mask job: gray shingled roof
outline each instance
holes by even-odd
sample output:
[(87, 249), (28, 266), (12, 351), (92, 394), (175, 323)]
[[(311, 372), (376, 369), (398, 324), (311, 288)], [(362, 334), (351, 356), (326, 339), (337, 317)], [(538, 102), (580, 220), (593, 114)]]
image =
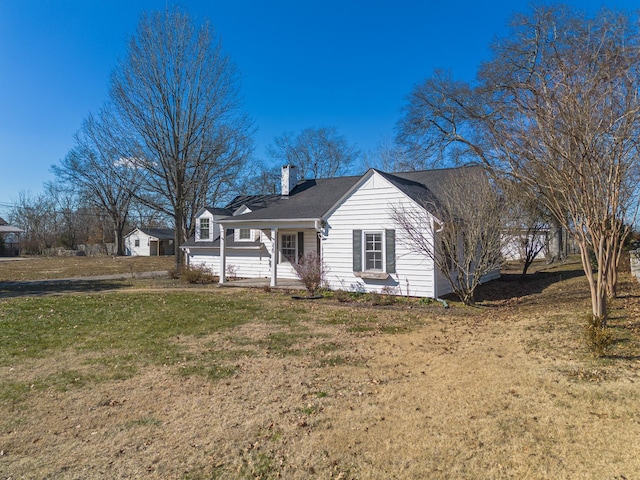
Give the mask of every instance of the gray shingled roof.
[(196, 216), (200, 216), (203, 212), (203, 211), (207, 211), (213, 215), (216, 216), (228, 216), (233, 214), (233, 210), (226, 208), (208, 207), (204, 207), (199, 210), (196, 214)]
[[(349, 176), (332, 178), (303, 180), (294, 187), (289, 196), (275, 195), (243, 195), (235, 197), (224, 209), (216, 208), (206, 208), (209, 212), (220, 215), (224, 212), (232, 212), (245, 205), (253, 211), (232, 219), (234, 220), (272, 220), (321, 219), (363, 176)], [(447, 189), (453, 178), (466, 173), (481, 171), (481, 166), (473, 165), (464, 167), (390, 173), (376, 171), (409, 197), (427, 208), (431, 205), (438, 206), (438, 195)], [(233, 229), (226, 229), (226, 241), (228, 247), (260, 247), (260, 242), (234, 242)], [(209, 248), (219, 248), (219, 236), (210, 242), (195, 241), (193, 236), (181, 246)]]
[(411, 198), (429, 210), (431, 206), (438, 207), (440, 203), (438, 197), (442, 195), (444, 191), (451, 188), (454, 177), (457, 178), (461, 175), (474, 174), (483, 172), (481, 165), (470, 165), (469, 166), (450, 168), (403, 172), (389, 174), (382, 172), (378, 172), (384, 177)]
[(25, 231), (17, 227), (9, 225), (4, 219), (0, 217), (0, 233), (6, 234), (13, 233), (21, 233)]
[[(296, 185), (289, 196), (272, 195), (261, 197), (259, 202), (249, 206), (248, 199), (254, 197), (245, 197), (245, 202), (236, 205), (247, 204), (252, 211), (234, 219), (243, 221), (258, 220), (310, 219), (319, 219), (333, 207), (340, 198), (348, 192), (362, 177), (358, 176), (305, 180)], [(482, 167), (475, 166), (392, 173), (387, 173), (375, 170), (408, 196), (428, 209), (430, 205), (438, 206), (438, 196), (451, 183), (453, 176), (462, 175), (466, 172), (476, 171)]]
[(264, 199), (261, 204), (246, 204), (252, 211), (241, 216), (241, 220), (313, 219), (320, 218), (362, 177), (359, 176), (350, 176), (322, 179), (310, 179), (299, 182), (292, 190), (289, 196), (271, 195)]
[(269, 194), (265, 195), (237, 195), (230, 203), (225, 206), (225, 209), (231, 211), (231, 214), (244, 205), (253, 211), (259, 209), (268, 207), (272, 202), (280, 197), (280, 195)]
[(151, 228), (139, 227), (138, 229), (142, 232), (152, 237), (160, 239), (173, 239), (175, 235), (174, 229), (164, 228)]

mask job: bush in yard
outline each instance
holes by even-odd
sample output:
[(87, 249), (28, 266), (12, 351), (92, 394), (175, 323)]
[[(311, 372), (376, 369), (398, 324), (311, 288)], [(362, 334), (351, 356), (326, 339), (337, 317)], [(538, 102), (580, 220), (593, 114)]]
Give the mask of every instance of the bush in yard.
[(192, 266), (187, 267), (183, 267), (180, 271), (180, 279), (185, 282), (193, 284), (198, 284), (213, 283), (216, 279), (212, 271), (208, 268), (204, 266)]
[(596, 356), (601, 357), (610, 349), (614, 342), (614, 338), (612, 333), (607, 327), (602, 325), (601, 319), (589, 313), (585, 327), (585, 339), (588, 347)]
[(313, 252), (310, 252), (303, 255), (298, 262), (292, 264), (295, 272), (298, 277), (303, 283), (308, 295), (311, 296), (315, 296), (325, 281), (326, 269), (324, 264), (317, 253)]

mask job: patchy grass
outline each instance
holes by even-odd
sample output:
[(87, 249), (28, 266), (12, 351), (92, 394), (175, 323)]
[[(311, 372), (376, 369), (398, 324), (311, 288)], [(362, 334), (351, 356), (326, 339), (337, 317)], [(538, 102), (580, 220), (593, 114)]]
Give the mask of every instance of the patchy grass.
[(312, 302), (297, 302), (281, 291), (162, 287), (147, 290), (143, 281), (114, 292), (38, 297), (14, 297), (0, 300), (0, 469), (8, 478), (372, 478), (634, 478), (640, 467), (635, 447), (640, 441), (640, 285), (623, 274), (619, 297), (611, 305), (612, 346), (601, 359), (592, 355), (583, 340), (583, 317), (590, 310), (585, 279), (568, 263), (522, 279), (518, 274), (484, 286), (479, 295), (480, 307), (470, 309), (452, 300), (450, 309), (412, 299), (386, 303), (339, 295)]
[(175, 256), (137, 257), (88, 256), (80, 257), (59, 257), (29, 256), (16, 260), (8, 260), (0, 261), (0, 282), (7, 281), (19, 281), (84, 277), (100, 275), (121, 274), (131, 274), (156, 271), (168, 271), (175, 265)]

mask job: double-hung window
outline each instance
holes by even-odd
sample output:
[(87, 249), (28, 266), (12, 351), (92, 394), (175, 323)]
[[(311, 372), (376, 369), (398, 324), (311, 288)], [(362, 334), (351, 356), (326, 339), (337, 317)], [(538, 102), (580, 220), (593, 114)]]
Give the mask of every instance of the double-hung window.
[(295, 263), (297, 259), (297, 244), (296, 240), (297, 236), (296, 234), (281, 234), (281, 252), (283, 259), (291, 263)]
[(208, 218), (201, 218), (199, 222), (199, 238), (202, 240), (209, 240), (210, 238), (210, 219)]
[(364, 271), (384, 271), (383, 232), (364, 232), (364, 256), (365, 260)]
[(373, 275), (394, 273), (396, 272), (395, 251), (395, 230), (391, 229), (385, 229), (383, 230), (353, 230), (353, 271), (357, 273), (369, 272)]

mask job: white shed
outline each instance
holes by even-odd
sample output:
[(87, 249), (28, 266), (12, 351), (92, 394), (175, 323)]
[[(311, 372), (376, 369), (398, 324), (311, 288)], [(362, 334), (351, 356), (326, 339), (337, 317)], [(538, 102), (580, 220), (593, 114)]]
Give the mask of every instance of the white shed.
[(136, 228), (124, 237), (126, 256), (153, 256), (174, 255), (175, 251), (174, 246), (174, 230), (166, 228)]

